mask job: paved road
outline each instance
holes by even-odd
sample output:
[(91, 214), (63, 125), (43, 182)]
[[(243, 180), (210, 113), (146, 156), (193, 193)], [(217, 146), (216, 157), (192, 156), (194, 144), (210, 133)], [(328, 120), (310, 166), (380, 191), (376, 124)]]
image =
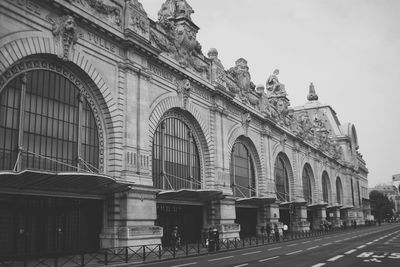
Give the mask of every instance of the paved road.
[(355, 229), (351, 231), (325, 236), (287, 242), (276, 243), (268, 245), (232, 251), (217, 253), (196, 257), (186, 258), (154, 263), (130, 265), (132, 266), (161, 267), (159, 266), (178, 267), (191, 266), (224, 267), (240, 267), (253, 266), (316, 267), (324, 266), (328, 267), (361, 266), (369, 266), (396, 267), (400, 266), (400, 224), (389, 224), (380, 226)]

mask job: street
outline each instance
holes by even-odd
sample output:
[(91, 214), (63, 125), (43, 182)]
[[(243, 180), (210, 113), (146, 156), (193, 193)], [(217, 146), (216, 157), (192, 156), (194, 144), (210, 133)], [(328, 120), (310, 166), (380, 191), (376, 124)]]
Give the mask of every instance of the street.
[(234, 267), (257, 266), (294, 266), (298, 267), (305, 266), (309, 267), (332, 266), (386, 266), (399, 266), (400, 262), (400, 224), (388, 224), (380, 226), (354, 229), (354, 230), (321, 237), (279, 243), (220, 253), (216, 253), (198, 257), (193, 257), (154, 263), (134, 265), (151, 267), (156, 266), (180, 267), (187, 266), (225, 266)]

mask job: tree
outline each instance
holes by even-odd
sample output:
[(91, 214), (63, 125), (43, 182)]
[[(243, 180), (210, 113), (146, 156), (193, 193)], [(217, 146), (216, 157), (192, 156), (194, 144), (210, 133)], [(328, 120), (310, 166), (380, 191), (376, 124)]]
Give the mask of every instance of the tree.
[(394, 204), (392, 201), (390, 201), (388, 197), (379, 191), (374, 190), (372, 191), (371, 191), (369, 196), (370, 198), (371, 208), (371, 212), (378, 221), (379, 223), (383, 219), (388, 219), (392, 218), (393, 214)]

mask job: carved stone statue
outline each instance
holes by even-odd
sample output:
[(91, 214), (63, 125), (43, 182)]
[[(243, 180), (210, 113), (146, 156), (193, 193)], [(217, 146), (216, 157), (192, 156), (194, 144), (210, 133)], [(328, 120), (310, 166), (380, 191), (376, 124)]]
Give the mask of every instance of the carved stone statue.
[(183, 17), (188, 19), (191, 20), (190, 14), (194, 13), (194, 12), (192, 8), (186, 1), (187, 0), (167, 0), (166, 2), (162, 4), (161, 10), (158, 13), (158, 17), (159, 21), (167, 20), (171, 18), (178, 18)]
[(240, 58), (235, 63), (235, 67), (230, 68), (227, 72), (233, 79), (236, 83), (237, 85), (240, 89), (240, 97), (244, 100), (248, 100), (250, 96), (249, 95), (250, 91), (255, 89), (255, 85), (251, 82), (251, 76), (250, 74), (246, 59)]
[(286, 95), (286, 93), (284, 84), (280, 83), (277, 76), (279, 75), (279, 70), (277, 69), (275, 69), (273, 73), (273, 74), (270, 75), (266, 83), (266, 88), (268, 92), (272, 95)]
[(315, 88), (312, 82), (311, 81), (309, 88), (309, 96), (308, 94), (307, 99), (310, 101), (314, 101), (318, 100), (318, 95), (316, 93)]
[(259, 85), (256, 87), (256, 91), (259, 96), (259, 103), (258, 105), (261, 112), (269, 117), (271, 116), (270, 104), (267, 95), (264, 90), (264, 86), (263, 85)]

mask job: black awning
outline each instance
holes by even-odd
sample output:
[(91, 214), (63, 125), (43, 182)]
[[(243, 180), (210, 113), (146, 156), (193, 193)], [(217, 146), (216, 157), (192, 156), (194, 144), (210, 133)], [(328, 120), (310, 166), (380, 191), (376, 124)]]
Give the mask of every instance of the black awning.
[(327, 207), (328, 205), (328, 203), (324, 202), (320, 202), (318, 203), (314, 203), (307, 205), (308, 208), (321, 207)]
[(103, 197), (109, 194), (129, 190), (132, 183), (128, 183), (124, 181), (120, 181), (113, 177), (101, 174), (81, 172), (52, 172), (32, 170), (25, 170), (20, 172), (4, 171), (0, 171), (0, 189), (2, 190), (21, 193), (26, 192), (35, 191), (55, 193), (64, 193), (82, 195), (95, 195)]
[(180, 200), (184, 201), (188, 200), (195, 201), (203, 201), (201, 202), (217, 199), (219, 199), (223, 197), (222, 191), (213, 189), (200, 189), (196, 190), (192, 189), (179, 189), (181, 190), (176, 190), (162, 191), (157, 194), (157, 199), (170, 200)]
[(275, 197), (251, 197), (247, 198), (242, 198), (236, 199), (236, 202), (239, 204), (252, 205), (259, 205), (275, 203), (276, 199)]
[(351, 205), (347, 205), (349, 206), (344, 206), (340, 208), (342, 210), (351, 209), (355, 207)]

